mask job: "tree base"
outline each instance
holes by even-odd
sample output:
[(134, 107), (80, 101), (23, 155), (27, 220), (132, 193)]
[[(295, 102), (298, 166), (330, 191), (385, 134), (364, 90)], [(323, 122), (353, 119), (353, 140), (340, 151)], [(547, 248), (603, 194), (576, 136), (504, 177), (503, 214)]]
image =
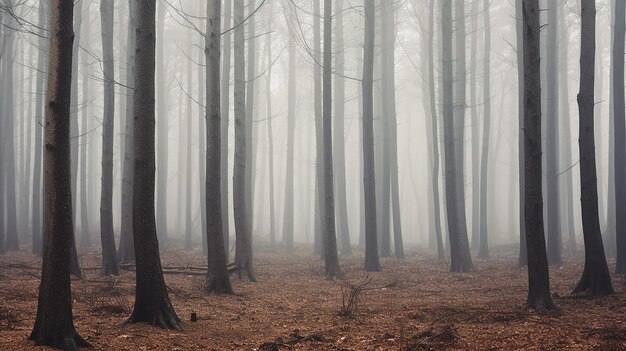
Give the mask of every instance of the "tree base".
[(230, 280), (227, 275), (225, 277), (216, 275), (209, 275), (205, 283), (204, 287), (204, 291), (208, 293), (230, 294), (234, 294), (234, 291), (230, 282)]
[(139, 313), (136, 306), (135, 309), (127, 321), (128, 324), (144, 323), (155, 326), (165, 329), (171, 330), (182, 331), (182, 327), (180, 325), (180, 321), (179, 319), (171, 307), (163, 307), (150, 313), (144, 311)]
[(594, 274), (589, 273), (586, 268), (577, 286), (572, 292), (572, 294), (586, 294), (589, 298), (596, 297), (601, 297), (611, 295), (615, 293), (611, 283), (610, 275), (609, 277), (608, 273), (608, 269), (607, 267), (606, 276), (600, 273), (602, 272), (597, 272)]
[(75, 331), (72, 331), (65, 336), (51, 335), (41, 330), (33, 330), (29, 338), (29, 339), (34, 341), (37, 346), (47, 346), (64, 350), (65, 351), (75, 351), (81, 348), (89, 348), (93, 346)]
[(533, 309), (539, 313), (553, 313), (561, 311), (554, 303), (550, 297), (546, 298), (530, 298), (530, 296), (526, 304), (527, 308)]

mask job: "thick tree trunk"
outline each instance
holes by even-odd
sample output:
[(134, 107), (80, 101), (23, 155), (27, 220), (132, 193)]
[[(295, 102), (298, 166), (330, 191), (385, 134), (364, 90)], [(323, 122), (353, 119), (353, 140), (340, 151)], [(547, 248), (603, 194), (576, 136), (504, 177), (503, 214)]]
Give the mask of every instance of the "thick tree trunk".
[(220, 88), (220, 42), (221, 20), (221, 0), (212, 0), (207, 3), (207, 24), (205, 40), (206, 70), (206, 130), (207, 134), (206, 161), (206, 193), (200, 199), (206, 199), (207, 230), (206, 235), (207, 241), (207, 258), (208, 262), (207, 279), (205, 286), (205, 291), (224, 293), (234, 293), (228, 276), (226, 252), (224, 248), (221, 206), (221, 170), (220, 166), (221, 160), (221, 145)]
[(526, 181), (525, 194), (525, 219), (528, 259), (528, 274), (529, 288), (527, 302), (528, 307), (541, 311), (556, 309), (550, 294), (549, 274), (544, 232), (542, 189), (541, 117), (540, 40), (540, 34), (539, 7), (538, 0), (523, 0), (524, 64), (524, 136), (525, 158), (525, 177)]
[(136, 44), (135, 32), (136, 22), (136, 0), (129, 0), (129, 11), (127, 37), (127, 63), (126, 70), (127, 74), (126, 87), (126, 114), (125, 137), (124, 139), (125, 147), (122, 188), (121, 225), (121, 231), (120, 242), (118, 252), (118, 258), (121, 263), (135, 262), (133, 234), (132, 200), (133, 190), (134, 164), (134, 120), (133, 116), (134, 100), (134, 93), (131, 89), (135, 87), (135, 66)]
[(103, 50), (104, 100), (102, 159), (102, 176), (100, 213), (102, 253), (102, 274), (107, 275), (119, 275), (119, 270), (114, 235), (112, 206), (113, 184), (113, 157), (114, 135), (114, 109), (115, 105), (114, 78), (113, 36), (114, 22), (114, 0), (101, 0), (100, 4), (102, 44)]
[(334, 95), (335, 107), (333, 141), (334, 153), (334, 170), (337, 218), (337, 228), (338, 236), (341, 242), (341, 254), (348, 256), (352, 254), (348, 221), (348, 210), (346, 188), (346, 170), (345, 147), (345, 79), (342, 77), (345, 73), (344, 15), (343, 0), (336, 1), (335, 50), (335, 70), (336, 74), (335, 79)]
[(137, 1), (136, 19), (137, 23), (136, 34), (135, 87), (134, 94), (134, 149), (135, 159), (133, 197), (133, 228), (136, 263), (136, 285), (134, 309), (128, 320), (129, 323), (147, 323), (167, 329), (181, 330), (180, 322), (170, 302), (163, 277), (160, 258), (154, 206), (155, 186), (155, 103), (154, 99), (155, 89), (155, 23), (156, 1)]
[(222, 62), (221, 87), (221, 163), (220, 165), (221, 171), (221, 199), (222, 221), (225, 251), (227, 259), (230, 251), (229, 239), (230, 237), (230, 227), (229, 222), (230, 218), (228, 180), (229, 171), (228, 167), (229, 153), (228, 137), (230, 108), (230, 81), (231, 73), (232, 32), (230, 29), (233, 24), (232, 11), (232, 1), (224, 1), (223, 22), (223, 30), (221, 30), (226, 32), (222, 35), (223, 56)]
[(624, 45), (625, 17), (626, 5), (624, 1), (616, 1), (615, 8), (615, 30), (613, 48), (613, 80), (614, 98), (613, 102), (614, 116), (614, 157), (615, 173), (614, 177), (615, 187), (615, 207), (616, 229), (616, 273), (621, 274), (626, 274), (626, 216), (623, 215), (626, 211), (626, 183), (622, 180), (626, 179), (626, 129), (624, 95)]
[(363, 146), (363, 176), (365, 219), (365, 270), (369, 272), (376, 272), (381, 271), (378, 254), (375, 180), (373, 114), (373, 81), (374, 59), (375, 25), (375, 0), (364, 0), (365, 10), (365, 29), (362, 89), (363, 103)]
[(72, 21), (66, 20), (73, 17), (73, 0), (53, 0), (49, 2), (51, 7), (50, 52), (45, 127), (44, 180), (44, 251), (36, 320), (29, 339), (34, 340), (36, 344), (71, 350), (89, 346), (88, 342), (78, 335), (73, 324), (70, 276), (70, 255), (73, 232), (71, 197), (70, 124), (70, 113), (72, 61), (72, 46), (73, 36)]
[(235, 77), (234, 96), (235, 118), (235, 154), (233, 178), (233, 194), (236, 240), (236, 246), (235, 261), (240, 279), (246, 281), (256, 281), (252, 263), (251, 227), (248, 223), (248, 211), (246, 191), (247, 142), (245, 88), (246, 90), (245, 75), (244, 42), (244, 0), (234, 0), (234, 8), (234, 70)]
[(581, 0), (581, 27), (580, 88), (578, 96), (579, 116), (579, 135), (581, 190), (581, 198), (584, 240), (585, 244), (585, 265), (581, 279), (574, 291), (579, 292), (587, 291), (593, 296), (602, 296), (614, 293), (604, 251), (601, 234), (598, 210), (594, 125), (594, 97), (596, 40), (595, 35), (596, 11), (595, 0)]

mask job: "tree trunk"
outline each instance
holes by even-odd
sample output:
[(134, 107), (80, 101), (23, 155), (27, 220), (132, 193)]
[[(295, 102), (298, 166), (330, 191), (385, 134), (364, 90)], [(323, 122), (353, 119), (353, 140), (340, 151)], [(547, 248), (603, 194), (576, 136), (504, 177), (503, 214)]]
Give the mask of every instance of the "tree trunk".
[(373, 109), (373, 81), (374, 59), (375, 23), (375, 0), (364, 0), (365, 12), (365, 20), (363, 74), (362, 85), (363, 107), (363, 177), (365, 217), (365, 270), (369, 272), (377, 272), (381, 271), (378, 254), (377, 235), (376, 198), (375, 183)]
[[(191, 202), (192, 182), (192, 139), (192, 98), (188, 96), (187, 100), (186, 113), (186, 137), (187, 141), (186, 156), (186, 169), (185, 212), (185, 251), (191, 251), (193, 247), (192, 238), (192, 234), (193, 230), (192, 225), (192, 206)], [(193, 90), (192, 65), (192, 60), (188, 60), (187, 65), (187, 88), (188, 94), (191, 94)], [(193, 48), (193, 43), (191, 39), (193, 36), (193, 32), (189, 30), (189, 45), (190, 53)], [(219, 73), (219, 58), (217, 62), (218, 68), (218, 75)], [(219, 81), (217, 83), (219, 86)]]
[[(82, 130), (81, 134), (82, 144), (79, 149), (80, 159), (80, 174), (81, 212), (81, 237), (80, 244), (83, 248), (92, 246), (92, 236), (90, 232), (89, 219), (88, 184), (88, 174), (87, 170), (88, 158), (88, 144), (86, 134), (89, 130), (90, 118), (90, 109), (85, 106), (82, 111), (82, 121), (81, 126)], [(88, 59), (88, 55), (81, 55), (83, 63), (82, 74), (83, 96), (82, 101), (86, 106), (90, 96), (89, 89), (90, 84), (89, 80)], [(83, 46), (88, 47), (89, 42), (89, 32), (90, 20), (89, 11), (85, 12), (81, 25), (85, 27), (83, 38)]]
[(168, 106), (167, 104), (168, 96), (166, 80), (166, 69), (164, 51), (164, 23), (166, 14), (165, 7), (165, 3), (159, 3), (158, 7), (156, 52), (157, 102), (157, 156), (157, 192), (156, 196), (157, 226), (157, 232), (160, 249), (164, 249), (167, 245), (168, 237), (167, 211), (168, 163)]
[[(205, 116), (206, 112), (203, 106), (198, 106), (197, 114), (198, 140), (198, 186), (201, 194), (206, 194), (206, 139), (206, 125)], [(204, 234), (207, 233), (207, 205), (202, 196), (199, 196), (200, 213), (200, 223), (201, 229), (200, 234), (202, 242), (202, 251), (203, 255), (207, 256), (207, 236)], [(206, 85), (205, 81), (206, 73), (206, 67), (199, 66), (196, 74), (198, 89), (198, 99), (201, 105), (206, 105)], [(198, 50), (197, 62), (201, 62), (205, 57), (204, 51)], [(220, 186), (223, 179), (228, 177), (222, 174), (221, 159), (219, 164), (216, 166), (220, 168)], [(200, 1), (198, 4), (198, 12), (204, 11), (203, 5)], [(203, 45), (205, 41), (205, 37), (201, 37), (202, 40), (197, 45)], [(220, 121), (220, 134), (222, 125)], [(221, 81), (216, 83), (221, 86)], [(221, 146), (220, 144), (220, 153), (222, 154)], [(223, 227), (220, 231), (223, 235)], [(220, 200), (220, 211), (221, 209), (221, 198)], [(222, 245), (224, 245), (223, 237), (222, 239)], [(224, 252), (228, 252), (225, 247)], [(221, 117), (221, 111), (220, 109), (220, 119)]]
[(119, 270), (114, 235), (112, 205), (113, 183), (113, 163), (115, 95), (114, 90), (114, 73), (113, 40), (114, 18), (114, 0), (101, 0), (100, 4), (103, 57), (104, 93), (104, 107), (103, 126), (102, 167), (101, 204), (100, 209), (102, 256), (102, 275), (119, 275)]
[(121, 233), (118, 254), (119, 261), (123, 263), (135, 262), (133, 234), (132, 200), (133, 188), (134, 166), (134, 120), (133, 116), (134, 100), (134, 93), (131, 89), (135, 88), (135, 66), (136, 44), (135, 32), (136, 22), (136, 0), (129, 0), (129, 11), (127, 37), (127, 66), (126, 70), (127, 74), (126, 87), (126, 119), (124, 144), (125, 142), (125, 149), (123, 172), (122, 191), (121, 224)]
[(622, 180), (626, 179), (626, 129), (624, 95), (624, 43), (625, 19), (626, 5), (624, 1), (616, 1), (615, 8), (615, 31), (613, 47), (613, 80), (614, 98), (613, 102), (614, 116), (614, 155), (615, 173), (614, 177), (615, 187), (616, 248), (616, 274), (626, 274), (626, 216), (622, 215), (626, 212), (626, 184)]
[(540, 34), (539, 7), (538, 0), (523, 0), (524, 66), (524, 138), (525, 158), (525, 221), (528, 261), (528, 274), (529, 288), (527, 302), (528, 307), (541, 311), (556, 309), (550, 294), (549, 274), (544, 232), (542, 189), (541, 115), (540, 42)]
[(221, 0), (212, 0), (207, 3), (207, 24), (205, 40), (206, 70), (206, 130), (207, 134), (206, 161), (206, 191), (205, 196), (206, 202), (207, 230), (206, 234), (207, 242), (207, 258), (208, 262), (207, 279), (205, 286), (206, 291), (232, 294), (233, 290), (228, 276), (226, 252), (224, 248), (221, 206), (221, 170), (220, 166), (221, 160), (221, 141), (220, 92), (220, 42), (221, 20)]
[(491, 118), (491, 89), (490, 85), (491, 73), (490, 53), (491, 47), (491, 35), (490, 4), (489, 0), (484, 0), (483, 4), (484, 18), (484, 29), (485, 33), (484, 42), (484, 70), (483, 96), (484, 104), (483, 135), (482, 148), (480, 178), (480, 238), (479, 257), (484, 258), (489, 257), (487, 204), (488, 178), (489, 147)]
[(134, 309), (128, 320), (129, 323), (147, 323), (167, 329), (181, 330), (180, 322), (169, 299), (162, 272), (157, 234), (154, 203), (155, 189), (155, 108), (154, 104), (155, 84), (155, 23), (156, 1), (137, 1), (136, 19), (137, 23), (136, 34), (135, 87), (134, 94), (134, 149), (135, 159), (133, 197), (133, 228), (136, 263), (136, 285)]
[(248, 11), (248, 17), (244, 20), (247, 27), (247, 41), (248, 47), (247, 60), (247, 75), (245, 93), (246, 93), (245, 110), (246, 146), (245, 190), (246, 201), (247, 223), (248, 227), (247, 231), (250, 242), (254, 231), (254, 195), (255, 189), (254, 185), (256, 170), (256, 127), (254, 121), (255, 94), (256, 62), (256, 18), (253, 14), (256, 8), (256, 0), (249, 0), (246, 6)]
[(581, 27), (580, 88), (578, 96), (579, 116), (579, 135), (581, 190), (581, 198), (584, 242), (585, 246), (585, 265), (581, 279), (573, 293), (587, 291), (593, 296), (602, 296), (614, 293), (604, 251), (601, 234), (598, 210), (594, 125), (594, 97), (596, 40), (595, 35), (596, 11), (595, 0), (581, 0)]
[(230, 29), (233, 24), (232, 11), (232, 1), (224, 1), (223, 24), (223, 31), (229, 30), (222, 35), (223, 42), (221, 94), (221, 162), (220, 166), (221, 170), (221, 203), (224, 244), (227, 259), (228, 259), (230, 248), (229, 240), (230, 236), (229, 213), (229, 201), (228, 178), (229, 172), (228, 168), (229, 152), (228, 138), (230, 107), (230, 81), (231, 73), (232, 32)]
[(316, 162), (315, 160), (316, 171), (315, 194), (316, 194), (315, 207), (315, 223), (314, 238), (315, 252), (320, 254), (323, 259), (325, 246), (323, 233), (326, 226), (326, 219), (323, 215), (324, 203), (324, 153), (323, 134), (322, 79), (321, 65), (322, 65), (321, 49), (320, 45), (321, 41), (321, 34), (320, 23), (321, 19), (320, 8), (320, 0), (313, 0), (313, 38), (314, 42), (313, 47), (313, 60), (314, 90), (313, 94), (314, 98), (314, 111), (316, 146)]
[(557, 69), (558, 49), (557, 35), (558, 31), (558, 24), (557, 19), (558, 7), (557, 0), (548, 0), (548, 18), (546, 52), (546, 95), (547, 106), (546, 123), (546, 180), (547, 194), (546, 199), (547, 215), (546, 219), (548, 247), (548, 257), (549, 263), (558, 265), (562, 264), (561, 253), (562, 240), (561, 235), (559, 199), (559, 181), (558, 177), (559, 155), (558, 90), (558, 73)]
[(288, 254), (293, 251), (294, 231), (294, 155), (295, 131), (296, 89), (296, 48), (295, 39), (291, 38), (288, 45), (289, 66), (288, 91), (287, 124), (287, 147), (285, 185), (284, 216), (283, 217), (283, 243)]
[[(607, 172), (607, 218), (605, 228), (605, 249), (608, 257), (616, 257), (616, 211), (615, 207), (616, 203), (615, 179), (615, 116), (614, 112), (615, 98), (614, 89), (615, 87), (613, 71), (615, 66), (614, 60), (616, 55), (613, 51), (610, 57), (610, 67), (609, 102), (609, 125), (608, 148), (609, 150)], [(610, 0), (611, 10), (611, 51), (615, 42), (615, 0)]]
[(235, 154), (233, 178), (233, 196), (236, 238), (236, 247), (235, 260), (240, 280), (256, 282), (252, 264), (251, 227), (248, 223), (248, 211), (246, 191), (246, 166), (247, 142), (245, 88), (246, 90), (245, 75), (244, 42), (244, 0), (234, 0), (234, 58), (235, 62), (234, 67), (235, 78), (234, 95), (235, 117)]
[[(471, 167), (472, 173), (471, 178), (472, 198), (471, 243), (471, 249), (475, 250), (479, 249), (480, 243), (480, 199), (481, 191), (480, 164), (481, 160), (480, 147), (480, 122), (478, 116), (477, 94), (478, 86), (476, 81), (477, 71), (478, 27), (478, 21), (479, 1), (472, 1), (471, 26), (470, 32), (471, 38), (470, 65), (469, 72), (470, 80), (469, 84), (470, 92), (471, 135)], [(486, 97), (481, 102), (489, 103)], [(488, 29), (484, 28), (485, 32)]]
[(266, 108), (268, 148), (269, 188), (270, 235), (270, 240), (271, 248), (275, 250), (276, 242), (275, 207), (274, 184), (274, 158), (273, 135), (272, 120), (273, 122), (272, 109), (272, 96), (271, 92), (272, 72), (272, 40), (271, 29), (273, 26), (273, 7), (270, 2), (268, 12), (270, 17), (267, 24), (270, 30), (266, 37), (265, 47), (266, 47), (267, 60), (268, 68), (266, 78), (266, 85), (265, 89), (266, 95)]
[(78, 65), (79, 49), (82, 44), (81, 37), (81, 26), (83, 18), (83, 2), (80, 1), (75, 4), (74, 15), (74, 35), (73, 46), (72, 69), (71, 103), (70, 116), (70, 132), (71, 138), (70, 142), (71, 158), (71, 181), (72, 203), (73, 207), (72, 211), (74, 224), (76, 225), (78, 204), (77, 197), (78, 168), (79, 164), (78, 153), (79, 149), (78, 124)]
[(335, 52), (335, 70), (336, 74), (335, 79), (334, 95), (335, 107), (333, 141), (334, 153), (334, 170), (337, 218), (337, 228), (338, 236), (341, 242), (341, 254), (347, 256), (352, 254), (348, 221), (348, 210), (346, 188), (346, 171), (345, 148), (345, 79), (342, 77), (345, 73), (345, 57), (343, 0), (336, 1)]
[(524, 29), (523, 20), (523, 0), (516, 0), (516, 9), (515, 13), (516, 23), (517, 52), (518, 94), (518, 155), (519, 197), (519, 220), (520, 240), (518, 264), (522, 266), (528, 265), (527, 254), (526, 234), (525, 223), (525, 182), (524, 131), (524, 106), (525, 102), (524, 97), (524, 40), (523, 33)]
[(36, 320), (29, 338), (37, 344), (70, 350), (91, 346), (76, 331), (73, 324), (70, 276), (70, 255), (73, 232), (71, 197), (70, 124), (70, 114), (73, 34), (72, 21), (66, 20), (73, 17), (73, 0), (51, 0), (50, 5), (51, 10), (50, 21), (50, 57), (48, 65), (48, 82), (45, 127), (44, 178), (44, 251)]

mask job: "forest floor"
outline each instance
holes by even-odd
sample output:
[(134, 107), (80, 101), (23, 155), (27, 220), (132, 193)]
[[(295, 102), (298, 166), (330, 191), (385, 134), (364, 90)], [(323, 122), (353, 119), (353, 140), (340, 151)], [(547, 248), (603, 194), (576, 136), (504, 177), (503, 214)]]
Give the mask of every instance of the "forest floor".
[[(261, 250), (254, 257), (258, 283), (242, 283), (234, 275), (232, 279), (236, 295), (205, 294), (202, 290), (204, 278), (200, 273), (166, 274), (166, 281), (174, 307), (183, 321), (184, 332), (167, 331), (145, 325), (124, 325), (134, 300), (134, 273), (126, 270), (120, 277), (100, 277), (98, 268), (99, 256), (96, 250), (81, 253), (80, 259), (86, 278), (82, 280), (73, 279), (74, 317), (77, 330), (99, 350), (442, 350), (626, 350), (626, 280), (614, 276), (615, 296), (591, 300), (567, 298), (582, 272), (582, 257), (566, 258), (562, 267), (551, 267), (552, 290), (561, 312), (543, 316), (524, 308), (527, 290), (526, 269), (517, 266), (513, 247), (494, 249), (490, 260), (475, 259), (476, 271), (464, 274), (449, 274), (447, 264), (438, 262), (435, 255), (413, 248), (405, 260), (382, 259), (383, 273), (367, 274), (362, 269), (362, 253), (340, 260), (345, 278), (334, 282), (323, 279), (323, 261), (310, 255), (310, 248), (301, 248), (292, 257)], [(36, 310), (40, 260), (25, 251), (0, 256), (0, 350), (42, 350), (27, 339), (33, 325)], [(162, 255), (164, 268), (204, 266), (205, 260), (200, 252), (187, 252), (169, 247)], [(360, 287), (353, 310), (342, 309), (342, 300), (346, 301)], [(197, 313), (198, 322), (190, 322), (191, 313)]]

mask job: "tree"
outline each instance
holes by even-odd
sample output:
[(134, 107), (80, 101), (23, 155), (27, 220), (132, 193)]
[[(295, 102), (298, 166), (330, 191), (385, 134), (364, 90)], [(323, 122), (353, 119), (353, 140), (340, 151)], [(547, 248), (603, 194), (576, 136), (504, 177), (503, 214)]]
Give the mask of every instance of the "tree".
[[(265, 79), (266, 107), (267, 128), (268, 148), (269, 189), (269, 201), (270, 223), (270, 243), (273, 250), (276, 245), (275, 205), (274, 176), (274, 146), (272, 120), (272, 98), (271, 93), (272, 71), (272, 37), (271, 31), (267, 34), (265, 44), (268, 68)], [(269, 18), (267, 25), (271, 30), (273, 24), (273, 7), (270, 2), (268, 10)]]
[(100, 4), (103, 57), (104, 91), (104, 103), (102, 161), (102, 189), (100, 209), (101, 225), (102, 260), (102, 271), (104, 275), (119, 275), (119, 270), (113, 228), (112, 198), (113, 192), (113, 149), (115, 100), (114, 83), (113, 33), (114, 25), (114, 0), (101, 0)]
[(155, 104), (154, 98), (155, 90), (155, 26), (156, 0), (137, 2), (136, 18), (137, 22), (136, 35), (134, 110), (134, 146), (135, 162), (133, 184), (133, 229), (136, 263), (136, 285), (134, 309), (129, 318), (129, 323), (139, 323), (143, 322), (169, 329), (181, 330), (179, 320), (170, 302), (164, 281), (162, 272), (157, 234), (154, 203), (155, 183)]
[(156, 57), (157, 93), (157, 138), (158, 142), (157, 147), (157, 192), (156, 196), (157, 224), (159, 238), (158, 240), (161, 248), (166, 247), (168, 238), (167, 209), (168, 161), (168, 119), (167, 90), (165, 77), (166, 75), (166, 68), (164, 50), (164, 25), (166, 13), (164, 2), (159, 2), (158, 8), (157, 29)]
[(247, 77), (245, 87), (246, 96), (245, 103), (246, 152), (245, 187), (247, 222), (248, 227), (247, 232), (248, 238), (251, 242), (254, 229), (254, 216), (255, 188), (254, 184), (256, 177), (256, 140), (257, 128), (254, 122), (255, 94), (255, 84), (257, 67), (256, 56), (256, 19), (254, 15), (256, 8), (256, 0), (249, 0), (247, 4), (248, 15), (244, 20), (248, 28), (246, 41), (248, 45), (247, 62)]
[[(452, 7), (451, 0), (442, 0), (441, 8), (442, 12), (442, 25), (443, 107), (444, 135), (446, 204), (450, 247), (451, 263), (450, 272), (467, 272), (473, 269), (469, 247), (465, 217), (465, 206), (460, 203), (464, 202), (463, 190), (462, 173), (462, 168), (458, 168), (463, 163), (458, 160), (462, 155), (457, 144), (462, 141), (460, 131), (455, 133), (455, 129), (462, 129), (463, 123), (462, 111), (458, 111), (457, 117), (455, 122), (453, 90), (452, 33)], [(456, 11), (457, 18), (463, 19), (463, 7), (458, 1)], [(457, 75), (465, 75), (465, 64), (457, 64)], [(462, 39), (457, 38), (457, 52), (461, 43)], [(464, 38), (464, 34), (456, 33), (460, 38)], [(464, 102), (464, 97), (456, 100)], [(457, 127), (461, 123), (461, 128)]]
[(524, 101), (524, 41), (523, 32), (524, 28), (523, 21), (523, 0), (516, 0), (515, 6), (517, 49), (518, 92), (518, 126), (519, 130), (518, 137), (518, 155), (519, 199), (519, 216), (520, 244), (518, 264), (521, 266), (527, 265), (527, 251), (525, 221), (525, 177), (524, 136)]
[(323, 117), (322, 74), (321, 70), (322, 62), (322, 51), (320, 46), (321, 40), (321, 33), (320, 23), (321, 19), (320, 10), (320, 0), (313, 0), (313, 63), (313, 94), (316, 148), (316, 154), (315, 165), (316, 169), (315, 196), (315, 206), (314, 210), (315, 214), (314, 235), (314, 251), (319, 254), (323, 259), (325, 246), (323, 233), (326, 226), (326, 219), (323, 214), (325, 194), (324, 187), (324, 168)]
[(335, 208), (333, 178), (332, 123), (332, 58), (332, 0), (324, 0), (324, 38), (323, 43), (324, 47), (323, 52), (323, 116), (324, 188), (324, 214), (325, 220), (324, 237), (325, 249), (324, 251), (326, 275), (327, 279), (335, 279), (339, 277), (340, 271), (337, 251), (337, 247), (335, 227)]
[(248, 213), (246, 190), (247, 142), (246, 133), (245, 69), (244, 48), (244, 0), (235, 0), (233, 4), (234, 14), (234, 73), (235, 77), (234, 94), (235, 120), (235, 154), (233, 176), (233, 197), (236, 238), (236, 245), (235, 262), (238, 270), (239, 278), (245, 281), (256, 281), (252, 263), (252, 252), (251, 237)]
[(205, 290), (210, 292), (233, 293), (227, 270), (227, 261), (222, 232), (221, 193), (221, 144), (220, 89), (220, 41), (221, 19), (221, 0), (212, 0), (207, 3), (207, 25), (205, 38), (206, 72), (206, 101), (207, 105), (206, 116), (207, 145), (206, 150), (206, 190), (205, 197), (206, 201), (207, 229), (206, 235), (207, 245), (208, 272)]
[(558, 93), (558, 72), (557, 68), (558, 52), (558, 43), (557, 38), (558, 26), (557, 17), (558, 9), (557, 0), (548, 0), (548, 18), (546, 52), (546, 100), (547, 104), (546, 125), (546, 187), (547, 191), (546, 202), (547, 211), (546, 214), (546, 219), (548, 247), (548, 259), (550, 264), (561, 264), (561, 248), (562, 244), (560, 219), (558, 177), (559, 153)]
[(224, 33), (222, 37), (223, 42), (221, 94), (221, 116), (222, 120), (221, 127), (221, 176), (221, 193), (222, 221), (225, 251), (228, 259), (229, 247), (230, 249), (229, 240), (230, 233), (229, 224), (229, 204), (228, 197), (229, 193), (228, 188), (228, 162), (229, 158), (228, 147), (228, 137), (230, 106), (230, 94), (231, 60), (232, 44), (230, 27), (233, 23), (232, 8), (232, 1), (225, 1), (223, 15)]
[(136, 44), (135, 32), (136, 20), (136, 0), (129, 0), (129, 11), (127, 37), (127, 49), (126, 86), (128, 87), (126, 91), (126, 119), (124, 144), (126, 143), (123, 167), (122, 194), (121, 221), (121, 229), (120, 242), (118, 252), (118, 258), (121, 263), (135, 262), (133, 234), (132, 228), (133, 224), (132, 210), (134, 166), (134, 118), (132, 118), (134, 105), (134, 93), (130, 89), (135, 87), (135, 66)]
[(373, 81), (374, 59), (375, 24), (375, 0), (364, 0), (365, 12), (363, 73), (362, 85), (363, 119), (362, 123), (363, 135), (363, 178), (365, 218), (365, 270), (369, 272), (377, 272), (381, 271), (378, 254), (377, 233), (376, 203), (374, 157), (373, 103)]
[(41, 281), (39, 288), (38, 308), (34, 327), (29, 337), (38, 345), (43, 345), (70, 350), (76, 350), (80, 347), (91, 346), (76, 331), (73, 324), (70, 276), (70, 262), (71, 240), (73, 234), (71, 186), (70, 135), (70, 115), (73, 27), (68, 18), (73, 18), (73, 0), (51, 0), (50, 29), (50, 57), (48, 67), (48, 81), (45, 128), (44, 177), (44, 244)]
[(288, 72), (288, 91), (287, 124), (287, 148), (286, 165), (285, 188), (284, 212), (283, 223), (283, 243), (288, 253), (291, 253), (293, 249), (294, 225), (294, 169), (294, 154), (295, 132), (296, 88), (296, 53), (295, 38), (290, 38), (288, 46), (289, 65)]
[[(88, 181), (88, 174), (87, 170), (88, 158), (88, 143), (82, 142), (78, 150), (80, 159), (79, 162), (80, 167), (79, 169), (80, 189), (81, 199), (80, 197), (81, 216), (80, 220), (81, 224), (81, 236), (80, 243), (81, 247), (89, 247), (92, 245), (89, 221)], [(81, 55), (83, 67), (82, 74), (83, 102), (88, 101), (90, 84), (89, 80), (88, 59), (87, 55)], [(81, 26), (84, 26), (83, 43), (83, 47), (88, 47), (89, 39), (89, 32), (90, 20), (89, 11), (86, 11), (81, 22)], [(84, 135), (88, 129), (90, 114), (90, 108), (84, 108), (82, 112), (82, 119), (81, 126), (82, 130), (81, 135)]]
[(333, 145), (334, 151), (334, 166), (335, 192), (337, 208), (337, 230), (341, 243), (341, 255), (352, 255), (348, 222), (348, 209), (346, 195), (346, 172), (345, 149), (345, 80), (343, 76), (345, 71), (344, 15), (343, 0), (337, 0), (335, 23), (335, 71), (336, 73), (334, 91), (335, 110), (334, 121)]
[(490, 4), (489, 0), (484, 0), (484, 36), (484, 81), (483, 88), (484, 110), (483, 133), (480, 178), (480, 224), (479, 257), (484, 258), (489, 257), (488, 234), (487, 197), (488, 184), (487, 180), (488, 174), (489, 148), (491, 117), (491, 90), (490, 83), (491, 77), (490, 73), (491, 69), (490, 64), (491, 37)]
[(615, 146), (614, 147), (614, 157), (615, 173), (614, 177), (615, 187), (616, 248), (616, 273), (621, 274), (626, 274), (626, 216), (623, 215), (626, 210), (626, 183), (618, 180), (626, 179), (626, 130), (624, 94), (624, 43), (625, 19), (626, 5), (624, 1), (615, 1), (615, 15), (613, 53), (613, 83), (614, 97), (613, 102), (614, 126), (613, 130)]
[(594, 99), (596, 36), (595, 30), (596, 16), (596, 9), (595, 0), (581, 0), (581, 25), (580, 88), (578, 96), (579, 118), (580, 171), (581, 179), (581, 198), (584, 240), (585, 244), (585, 265), (581, 279), (574, 292), (588, 291), (592, 296), (602, 296), (614, 293), (603, 247), (598, 210), (598, 206), (594, 124)]
[(523, 17), (524, 87), (524, 132), (525, 178), (526, 182), (525, 191), (525, 221), (528, 264), (528, 274), (529, 288), (527, 302), (528, 307), (541, 311), (555, 309), (550, 293), (548, 262), (545, 243), (543, 213), (542, 186), (541, 117), (540, 49), (540, 38), (539, 7), (538, 0), (523, 0)]

